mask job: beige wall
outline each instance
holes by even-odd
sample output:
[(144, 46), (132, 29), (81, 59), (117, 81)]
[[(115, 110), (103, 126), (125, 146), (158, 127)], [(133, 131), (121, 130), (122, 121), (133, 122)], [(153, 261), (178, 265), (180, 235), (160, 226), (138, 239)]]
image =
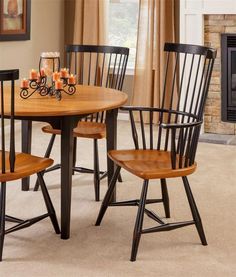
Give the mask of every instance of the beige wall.
[(40, 53), (44, 51), (59, 51), (63, 54), (64, 42), (64, 0), (31, 0), (31, 39), (26, 41), (16, 41), (0, 42), (0, 69), (19, 68), (20, 70), (20, 78), (28, 77), (29, 69), (33, 68), (38, 69), (38, 64)]

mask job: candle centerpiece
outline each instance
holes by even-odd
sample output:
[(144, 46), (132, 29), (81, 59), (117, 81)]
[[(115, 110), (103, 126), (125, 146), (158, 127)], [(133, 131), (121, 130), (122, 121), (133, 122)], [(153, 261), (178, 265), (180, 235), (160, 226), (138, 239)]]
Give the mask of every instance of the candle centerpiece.
[(57, 100), (61, 100), (62, 94), (63, 92), (70, 95), (74, 94), (76, 90), (76, 80), (74, 74), (69, 74), (69, 70), (65, 68), (60, 69), (60, 56), (58, 52), (43, 52), (40, 57), (39, 66), (39, 71), (32, 69), (29, 75), (29, 79), (23, 79), (20, 86), (21, 88), (20, 96), (25, 99), (29, 98), (31, 96), (36, 92), (43, 96), (54, 96)]

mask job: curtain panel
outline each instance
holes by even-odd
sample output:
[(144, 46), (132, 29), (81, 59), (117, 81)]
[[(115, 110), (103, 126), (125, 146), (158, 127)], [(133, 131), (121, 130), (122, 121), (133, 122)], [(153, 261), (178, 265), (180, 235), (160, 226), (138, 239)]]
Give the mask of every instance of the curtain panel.
[(107, 44), (108, 32), (108, 14), (109, 0), (75, 0), (75, 6), (74, 35), (73, 44), (88, 44), (103, 45)]
[[(67, 16), (65, 27), (65, 44), (90, 45), (104, 45), (108, 44), (108, 22), (109, 0), (69, 0), (65, 5), (65, 16)], [(90, 62), (91, 57), (91, 67), (96, 67), (96, 55), (92, 54), (90, 58), (89, 55), (84, 55), (82, 58), (81, 55), (73, 55), (71, 62), (71, 69), (73, 73), (75, 63), (74, 59), (77, 59), (76, 63), (80, 68), (84, 68), (83, 74), (88, 74), (88, 70), (87, 68)], [(75, 77), (80, 79), (82, 72), (79, 72), (79, 75)], [(87, 79), (87, 76), (84, 76), (84, 79)], [(90, 80), (92, 84), (94, 80)], [(99, 58), (99, 65), (101, 62)], [(100, 72), (98, 72), (99, 77)], [(81, 80), (76, 80), (79, 82)]]
[[(131, 103), (136, 106), (143, 106), (160, 107), (161, 103), (163, 87), (163, 82), (165, 75), (165, 68), (166, 58), (163, 50), (165, 42), (172, 42), (176, 41), (176, 22), (178, 21), (177, 17), (175, 0), (140, 0), (140, 5), (138, 27), (137, 47), (134, 83), (134, 88)], [(168, 107), (168, 103), (170, 99), (167, 95), (164, 107)], [(167, 81), (167, 86), (171, 87), (172, 83)], [(177, 97), (177, 93), (175, 90), (175, 101)], [(174, 60), (170, 66), (174, 67)], [(167, 88), (167, 92), (172, 90)]]

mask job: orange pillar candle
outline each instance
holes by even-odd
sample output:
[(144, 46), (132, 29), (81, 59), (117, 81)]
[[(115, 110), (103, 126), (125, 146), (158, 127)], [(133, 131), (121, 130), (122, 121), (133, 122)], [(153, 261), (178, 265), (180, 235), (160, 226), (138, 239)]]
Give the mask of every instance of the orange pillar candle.
[(68, 70), (66, 68), (62, 68), (64, 69), (61, 69), (60, 73), (60, 77), (63, 78), (68, 78)]
[(21, 86), (19, 86), (23, 89), (28, 89), (29, 87), (29, 81), (28, 80), (24, 78), (21, 82)]
[(68, 79), (68, 84), (75, 85), (76, 83), (75, 76), (72, 74), (71, 74)]
[(43, 68), (41, 68), (40, 73), (41, 77), (45, 77), (46, 73), (45, 75), (45, 69)]
[(41, 81), (42, 76), (41, 76), (39, 72), (37, 75), (37, 82), (40, 83)]
[(33, 69), (30, 71), (30, 79), (33, 80), (37, 80), (37, 71)]
[(60, 73), (56, 71), (56, 72), (53, 73), (53, 80), (54, 82), (59, 80), (60, 78)]
[(60, 90), (63, 89), (63, 82), (61, 80), (57, 80), (56, 82), (55, 80), (55, 88), (56, 90)]

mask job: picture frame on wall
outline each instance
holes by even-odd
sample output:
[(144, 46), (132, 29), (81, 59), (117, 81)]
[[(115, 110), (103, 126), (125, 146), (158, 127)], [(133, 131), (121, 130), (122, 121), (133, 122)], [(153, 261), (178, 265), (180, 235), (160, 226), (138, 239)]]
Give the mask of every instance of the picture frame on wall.
[(30, 29), (31, 7), (31, 0), (0, 0), (0, 41), (7, 41), (26, 40), (30, 40)]

